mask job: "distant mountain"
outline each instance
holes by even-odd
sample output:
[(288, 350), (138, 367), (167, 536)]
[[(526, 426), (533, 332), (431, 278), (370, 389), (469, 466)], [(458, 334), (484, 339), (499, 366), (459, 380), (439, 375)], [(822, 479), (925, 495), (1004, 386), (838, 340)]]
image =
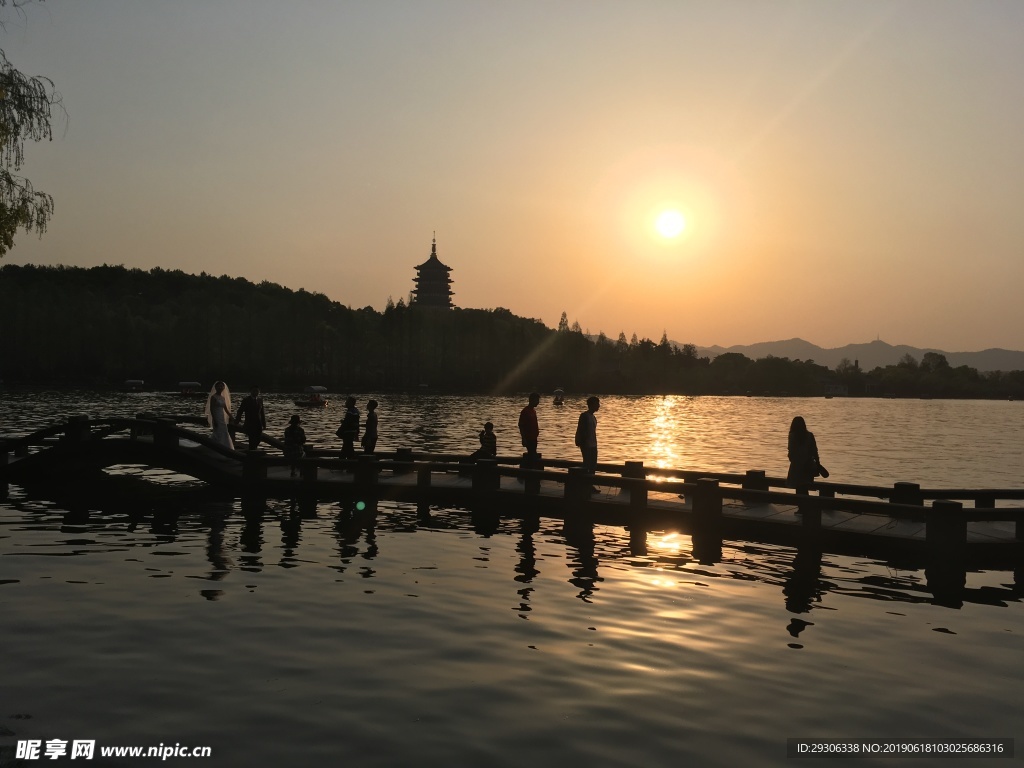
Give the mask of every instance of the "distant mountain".
[(948, 352), (930, 348), (924, 349), (903, 345), (894, 345), (878, 340), (862, 344), (851, 344), (837, 348), (823, 348), (801, 339), (795, 338), (790, 340), (758, 343), (749, 345), (697, 347), (698, 355), (713, 358), (725, 353), (739, 353), (755, 360), (769, 356), (813, 361), (834, 369), (843, 358), (858, 362), (862, 370), (869, 371), (875, 368), (896, 364), (904, 355), (909, 354), (919, 361), (926, 352), (936, 352), (945, 356), (952, 368), (965, 365), (983, 372), (998, 370), (1004, 371), (1024, 370), (1024, 351), (1016, 351), (994, 348), (976, 352)]

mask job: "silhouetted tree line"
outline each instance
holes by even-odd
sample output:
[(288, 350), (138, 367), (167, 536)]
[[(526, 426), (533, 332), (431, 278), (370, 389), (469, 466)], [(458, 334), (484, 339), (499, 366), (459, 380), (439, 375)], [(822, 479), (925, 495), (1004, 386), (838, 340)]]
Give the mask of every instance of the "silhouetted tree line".
[(664, 334), (659, 342), (622, 333), (613, 341), (602, 333), (593, 339), (563, 314), (556, 330), (537, 320), (519, 317), (504, 308), (436, 310), (389, 300), (384, 311), (348, 308), (319, 294), (287, 289), (273, 283), (157, 269), (148, 272), (116, 266), (85, 268), (5, 265), (0, 272), (0, 375), (9, 383), (45, 383), (112, 386), (136, 377), (154, 388), (172, 388), (177, 381), (227, 379), (237, 390), (256, 383), (268, 390), (287, 390), (315, 383), (339, 391), (431, 388), (435, 390), (486, 392), (565, 389), (571, 392), (712, 394), (875, 395), (958, 397), (1024, 397), (1024, 372), (981, 374), (967, 367), (953, 369), (935, 352), (867, 373), (845, 360), (834, 371), (813, 362), (770, 357), (755, 361), (734, 352), (711, 359), (699, 357), (693, 344), (676, 347)]

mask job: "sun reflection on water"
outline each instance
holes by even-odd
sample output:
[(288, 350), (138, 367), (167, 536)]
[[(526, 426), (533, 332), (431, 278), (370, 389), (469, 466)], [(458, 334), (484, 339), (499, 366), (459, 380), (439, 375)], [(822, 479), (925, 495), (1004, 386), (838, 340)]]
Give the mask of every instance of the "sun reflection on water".
[(648, 548), (658, 550), (665, 552), (677, 553), (682, 550), (684, 543), (684, 538), (680, 533), (671, 532), (654, 538), (648, 541)]
[(674, 414), (675, 398), (663, 397), (657, 405), (652, 419), (649, 437), (650, 450), (654, 458), (654, 463), (657, 468), (664, 469), (679, 466), (679, 456), (675, 448), (677, 440), (678, 426)]

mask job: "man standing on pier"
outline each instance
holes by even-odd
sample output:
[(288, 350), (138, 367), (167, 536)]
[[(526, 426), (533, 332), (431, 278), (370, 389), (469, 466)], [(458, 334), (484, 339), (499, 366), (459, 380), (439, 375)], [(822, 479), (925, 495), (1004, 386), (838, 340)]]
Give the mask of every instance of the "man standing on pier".
[(266, 426), (266, 420), (264, 406), (259, 387), (253, 387), (250, 394), (244, 398), (241, 402), (236, 419), (247, 436), (249, 441), (248, 450), (255, 450), (258, 446)]
[[(600, 402), (598, 397), (592, 396), (586, 400), (588, 409), (580, 414), (574, 442), (581, 450), (583, 468), (585, 473), (593, 479), (596, 470), (598, 451), (596, 431), (597, 425), (595, 412), (600, 408)], [(597, 493), (596, 489), (591, 488), (591, 493)]]
[(528, 403), (521, 411), (518, 424), (522, 443), (529, 458), (534, 458), (537, 452), (539, 433), (539, 426), (535, 408), (539, 404), (540, 396), (536, 391), (529, 394)]
[(359, 436), (359, 412), (356, 406), (356, 398), (351, 396), (346, 399), (346, 410), (339, 428), (336, 433), (343, 440), (341, 459), (356, 459), (354, 445), (356, 440)]

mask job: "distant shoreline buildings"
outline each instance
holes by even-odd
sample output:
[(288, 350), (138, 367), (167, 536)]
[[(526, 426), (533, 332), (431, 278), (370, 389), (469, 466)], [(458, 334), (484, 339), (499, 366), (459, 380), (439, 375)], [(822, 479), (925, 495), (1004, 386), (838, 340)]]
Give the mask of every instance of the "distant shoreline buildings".
[(452, 309), (453, 305), (451, 298), (454, 294), (450, 287), (453, 282), (450, 275), (452, 268), (442, 263), (436, 254), (436, 234), (432, 241), (431, 254), (427, 261), (415, 267), (417, 275), (414, 279), (415, 287), (412, 291), (412, 304), (415, 306), (444, 309)]

